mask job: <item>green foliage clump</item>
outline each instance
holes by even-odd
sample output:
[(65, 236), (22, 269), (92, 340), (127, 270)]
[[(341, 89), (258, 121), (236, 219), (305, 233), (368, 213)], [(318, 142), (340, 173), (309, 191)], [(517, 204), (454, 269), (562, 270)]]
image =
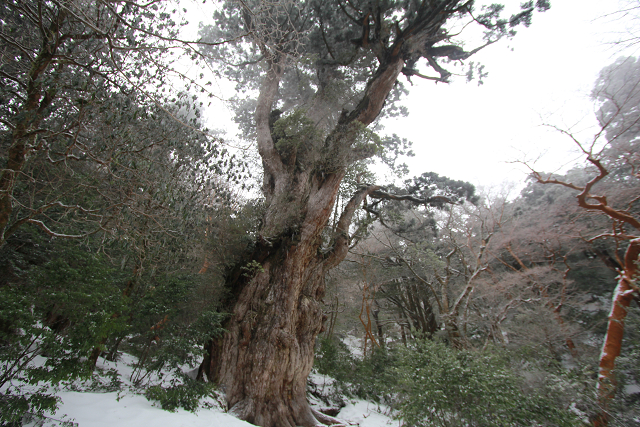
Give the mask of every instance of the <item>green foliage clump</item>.
[(259, 262), (255, 260), (252, 260), (240, 268), (243, 272), (243, 275), (247, 277), (251, 277), (259, 273), (265, 272), (263, 267)]
[(102, 257), (92, 254), (72, 245), (59, 244), (56, 249), (62, 249), (66, 257), (52, 256), (50, 261), (32, 268), (23, 278), (23, 283), (0, 287), (0, 384), (3, 390), (0, 396), (0, 421), (12, 423), (28, 414), (39, 416), (56, 410), (59, 400), (47, 386), (90, 376), (91, 370), (86, 360), (93, 348), (98, 345), (100, 338), (121, 329), (122, 323), (110, 315), (122, 305), (117, 286), (117, 272), (110, 268)]
[(167, 370), (181, 372), (183, 365), (194, 366), (198, 364), (203, 353), (203, 343), (212, 337), (219, 336), (223, 331), (221, 324), (227, 314), (218, 312), (214, 307), (194, 307), (195, 298), (194, 294), (199, 288), (202, 276), (194, 274), (170, 275), (155, 278), (153, 287), (147, 291), (139, 303), (129, 331), (130, 336), (126, 343), (126, 350), (138, 358), (138, 362), (135, 366), (131, 378), (134, 385), (141, 386), (152, 374)]
[(47, 393), (43, 390), (27, 395), (0, 394), (0, 425), (5, 426), (13, 426), (22, 425), (22, 421), (26, 414), (42, 417), (45, 412), (51, 413), (55, 411), (60, 400), (59, 398)]
[(338, 339), (321, 337), (318, 341), (319, 345), (316, 353), (314, 366), (320, 374), (328, 375), (339, 381), (346, 380), (352, 371), (351, 368), (355, 360), (344, 343)]
[[(368, 158), (381, 153), (387, 148), (389, 148), (389, 144), (383, 145), (382, 140), (376, 132), (359, 122), (352, 123), (356, 130), (352, 145), (353, 148), (360, 158)], [(384, 141), (388, 143), (388, 138)]]
[(212, 394), (214, 390), (213, 385), (199, 381), (194, 380), (184, 375), (181, 379), (172, 381), (171, 385), (167, 387), (156, 385), (150, 387), (146, 390), (145, 395), (149, 400), (155, 400), (159, 402), (162, 409), (172, 412), (176, 411), (180, 408), (193, 412), (199, 408), (201, 399)]
[(272, 135), (274, 139), (276, 148), (283, 159), (295, 158), (299, 150), (304, 147), (311, 147), (317, 144), (321, 139), (322, 135), (316, 126), (314, 122), (305, 115), (304, 110), (300, 109), (287, 116), (279, 119), (274, 123)]
[(315, 366), (319, 373), (335, 378), (335, 393), (387, 404), (395, 411), (395, 416), (403, 421), (405, 426), (488, 426), (576, 426), (580, 424), (575, 415), (559, 405), (553, 398), (553, 389), (542, 387), (526, 387), (524, 379), (514, 374), (505, 359), (487, 352), (458, 351), (443, 344), (426, 340), (417, 340), (409, 348), (393, 347), (377, 349), (372, 355), (362, 360), (353, 357), (346, 346), (339, 341), (323, 339), (320, 343)]
[(402, 350), (397, 370), (399, 386), (398, 390), (398, 415), (407, 425), (418, 426), (528, 426), (532, 425), (565, 426), (580, 425), (574, 416), (567, 411), (557, 408), (549, 398), (533, 390), (529, 390), (525, 393), (521, 386), (522, 381), (509, 370), (504, 360), (492, 354), (453, 350), (443, 344), (429, 341), (416, 341), (413, 348)]
[(394, 368), (397, 363), (397, 352), (393, 349), (379, 348), (374, 351), (372, 355), (361, 360), (353, 356), (346, 345), (338, 339), (320, 339), (319, 346), (314, 365), (320, 374), (327, 375), (335, 379), (335, 394), (351, 397), (358, 397), (380, 403), (393, 404), (393, 390), (397, 384)]

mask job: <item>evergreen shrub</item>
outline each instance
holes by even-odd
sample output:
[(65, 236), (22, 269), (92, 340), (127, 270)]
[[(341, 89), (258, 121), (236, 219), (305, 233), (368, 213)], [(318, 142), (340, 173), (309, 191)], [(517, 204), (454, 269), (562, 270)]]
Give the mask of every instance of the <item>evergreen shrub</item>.
[(174, 380), (167, 388), (160, 385), (155, 385), (148, 388), (145, 393), (148, 400), (155, 400), (159, 402), (162, 409), (172, 412), (176, 411), (180, 408), (194, 412), (199, 408), (201, 399), (212, 394), (214, 390), (214, 386), (212, 384), (194, 380), (184, 374), (179, 380)]
[(335, 393), (344, 395), (348, 397), (358, 397), (380, 403), (393, 404), (393, 391), (397, 384), (394, 368), (397, 363), (397, 351), (393, 348), (376, 348), (371, 355), (361, 360), (353, 356), (346, 345), (338, 339), (324, 338), (319, 340), (319, 347), (316, 357), (315, 366), (319, 373), (334, 378), (334, 385)]
[(437, 342), (417, 340), (410, 347), (401, 351), (397, 367), (398, 383), (398, 416), (408, 425), (417, 427), (428, 426), (467, 426), (471, 427), (520, 426), (580, 426), (579, 420), (570, 412), (556, 406), (550, 397), (544, 395), (542, 390), (523, 390), (523, 381), (509, 370), (505, 360), (488, 352), (458, 351)]
[(117, 274), (101, 256), (89, 253), (71, 244), (61, 242), (53, 247), (60, 250), (49, 261), (41, 265), (32, 267), (13, 285), (0, 286), (0, 391), (0, 423), (17, 423), (26, 416), (42, 417), (45, 412), (52, 413), (59, 402), (50, 386), (81, 378), (89, 378), (92, 369), (86, 361), (90, 353), (98, 344), (101, 337), (121, 328), (121, 323), (110, 315), (122, 305), (117, 287)]
[(576, 426), (581, 425), (577, 417), (564, 407), (561, 399), (555, 399), (554, 391), (549, 387), (531, 387), (526, 384), (524, 378), (515, 374), (510, 368), (508, 358), (488, 352), (476, 352), (452, 349), (443, 343), (426, 340), (416, 340), (407, 348), (400, 346), (375, 349), (371, 355), (361, 360), (351, 355), (347, 346), (338, 340), (320, 339), (315, 366), (319, 373), (335, 378), (334, 393), (350, 397), (356, 397), (388, 405), (405, 426), (419, 427), (436, 426), (450, 427), (543, 426)]

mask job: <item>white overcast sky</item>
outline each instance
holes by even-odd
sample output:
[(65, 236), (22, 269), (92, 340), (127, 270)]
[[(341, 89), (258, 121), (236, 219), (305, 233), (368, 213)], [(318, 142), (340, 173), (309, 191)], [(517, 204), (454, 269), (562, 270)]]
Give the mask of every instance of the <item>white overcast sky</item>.
[[(431, 171), (457, 179), (467, 180), (478, 186), (493, 187), (509, 181), (518, 188), (522, 187), (526, 175), (523, 166), (511, 162), (525, 159), (543, 171), (563, 171), (580, 158), (572, 141), (544, 124), (550, 124), (569, 130), (588, 140), (596, 125), (590, 93), (600, 70), (621, 55), (638, 55), (635, 49), (624, 50), (613, 42), (627, 38), (629, 30), (640, 27), (632, 18), (633, 14), (624, 15), (617, 13), (638, 0), (551, 0), (551, 9), (543, 13), (536, 13), (529, 28), (519, 28), (518, 33), (512, 40), (503, 40), (481, 51), (468, 60), (481, 62), (489, 74), (480, 87), (476, 81), (467, 83), (465, 77), (455, 77), (449, 85), (412, 77), (413, 86), (408, 86), (410, 93), (403, 101), (410, 111), (409, 117), (383, 121), (387, 133), (395, 133), (412, 141), (416, 157), (406, 159), (412, 176)], [(232, 138), (236, 127), (229, 121), (232, 114), (228, 106), (217, 104), (206, 112), (209, 126), (227, 131)], [(206, 20), (212, 3), (205, 5), (196, 1), (187, 1), (191, 23)], [(230, 86), (219, 81), (220, 90), (231, 95)], [(513, 0), (503, 0), (507, 4), (520, 4)], [(467, 43), (464, 47), (468, 50), (477, 47)]]
[(409, 117), (387, 122), (387, 129), (413, 141), (416, 157), (407, 161), (412, 175), (430, 171), (483, 186), (495, 186), (509, 180), (519, 187), (526, 177), (523, 166), (508, 162), (518, 160), (537, 160), (535, 167), (544, 171), (565, 170), (579, 158), (572, 141), (544, 124), (555, 125), (589, 139), (595, 127), (594, 105), (590, 98), (590, 92), (601, 68), (623, 55), (636, 55), (636, 50), (621, 51), (621, 46), (610, 43), (627, 37), (626, 29), (633, 25), (631, 17), (613, 13), (624, 8), (628, 1), (551, 0), (551, 10), (535, 15), (531, 27), (520, 29), (513, 40), (500, 42), (488, 47), (471, 59), (482, 62), (489, 74), (481, 87), (461, 76), (447, 86), (413, 78), (414, 86), (405, 102), (410, 112)]

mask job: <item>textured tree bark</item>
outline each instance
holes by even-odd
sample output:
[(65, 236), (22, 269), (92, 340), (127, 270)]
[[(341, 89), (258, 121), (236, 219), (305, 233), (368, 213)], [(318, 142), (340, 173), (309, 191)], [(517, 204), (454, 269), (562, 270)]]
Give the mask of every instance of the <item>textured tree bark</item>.
[[(259, 242), (251, 259), (261, 266), (248, 275), (239, 275), (234, 286), (238, 294), (231, 317), (225, 326), (228, 332), (223, 339), (219, 356), (217, 376), (225, 391), (229, 407), (238, 417), (260, 426), (314, 426), (320, 424), (308, 404), (306, 394), (307, 378), (313, 363), (315, 340), (322, 328), (323, 316), (320, 303), (325, 291), (323, 278), (329, 261), (333, 263), (332, 257), (326, 257), (319, 251), (322, 232), (329, 218), (342, 175), (334, 175), (321, 182), (313, 177), (307, 204), (303, 210), (306, 214), (301, 224), (290, 227), (275, 239), (264, 239)], [(325, 200), (325, 203), (316, 203), (317, 199)], [(266, 217), (268, 222), (278, 219)]]
[[(267, 121), (282, 72), (282, 64), (273, 63), (264, 81), (256, 112), (259, 151), (262, 157), (265, 172), (263, 189), (267, 205), (260, 236), (246, 269), (231, 277), (228, 284), (233, 294), (229, 303), (233, 306), (230, 317), (225, 326), (227, 332), (219, 344), (212, 341), (204, 368), (210, 380), (217, 381), (223, 387), (230, 410), (242, 419), (264, 427), (314, 426), (320, 423), (308, 404), (306, 394), (307, 378), (313, 363), (315, 340), (322, 328), (323, 314), (319, 303), (324, 295), (324, 275), (327, 269), (336, 264), (334, 253), (327, 255), (320, 251), (323, 230), (328, 222), (345, 168), (338, 165), (330, 174), (313, 167), (301, 167), (283, 162), (274, 145)], [(334, 138), (340, 139), (342, 130), (333, 134)]]
[(314, 248), (308, 242), (295, 244), (288, 239), (283, 239), (262, 265), (262, 269), (244, 286), (227, 327), (228, 332), (223, 340), (220, 370), (220, 383), (224, 386), (229, 408), (239, 417), (260, 426), (314, 426), (318, 424), (309, 407), (306, 396), (306, 380), (312, 366), (315, 340), (322, 326), (322, 312), (319, 302), (324, 293), (322, 264), (318, 262)]
[(313, 365), (315, 339), (322, 329), (323, 315), (320, 304), (325, 291), (323, 278), (327, 270), (337, 265), (347, 253), (348, 238), (344, 235), (354, 212), (365, 197), (379, 187), (371, 186), (360, 190), (347, 205), (337, 226), (339, 234), (332, 251), (325, 253), (319, 250), (322, 242), (321, 235), (329, 219), (343, 174), (336, 174), (324, 178), (312, 177), (304, 211), (306, 215), (300, 226), (290, 227), (276, 239), (261, 239), (251, 258), (261, 266), (249, 276), (240, 274), (233, 285), (237, 295), (231, 317), (225, 326), (227, 330), (219, 351), (212, 349), (206, 362), (219, 368), (210, 370), (210, 380), (219, 380), (225, 391), (229, 408), (239, 417), (252, 423), (266, 427), (311, 426), (338, 421), (325, 417), (320, 420), (310, 407), (306, 395), (307, 377)]
[(636, 293), (632, 286), (638, 279), (638, 263), (640, 259), (640, 239), (633, 239), (626, 251), (624, 261), (624, 269), (621, 274), (612, 299), (612, 307), (609, 316), (608, 326), (604, 341), (599, 363), (598, 394), (598, 404), (601, 411), (593, 418), (592, 423), (594, 427), (608, 426), (609, 418), (607, 411), (615, 394), (616, 383), (614, 370), (616, 358), (620, 355), (624, 331), (624, 322), (627, 314), (627, 310)]

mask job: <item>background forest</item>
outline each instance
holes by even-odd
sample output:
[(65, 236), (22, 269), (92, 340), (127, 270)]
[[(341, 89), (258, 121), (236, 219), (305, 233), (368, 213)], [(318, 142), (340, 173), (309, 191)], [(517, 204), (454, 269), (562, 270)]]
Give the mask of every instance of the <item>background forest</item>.
[[(7, 0), (0, 9), (0, 426), (42, 425), (60, 404), (60, 390), (104, 392), (134, 390), (168, 410), (196, 410), (212, 397), (219, 408), (258, 425), (293, 425), (307, 421), (305, 408), (273, 406), (281, 418), (265, 417), (258, 405), (232, 395), (238, 377), (257, 388), (249, 377), (214, 368), (235, 338), (238, 348), (261, 348), (257, 338), (280, 303), (269, 303), (277, 278), (298, 270), (278, 270), (298, 251), (306, 251), (300, 299), (297, 339), (316, 353), (311, 376), (301, 375), (316, 421), (332, 425), (350, 399), (366, 399), (405, 426), (631, 426), (640, 423), (640, 295), (637, 283), (640, 248), (640, 59), (624, 56), (603, 68), (591, 94), (599, 130), (590, 138), (557, 127), (575, 145), (581, 160), (564, 173), (547, 173), (523, 161), (530, 173), (521, 190), (485, 189), (431, 172), (414, 175), (401, 161), (411, 154), (411, 142), (385, 132), (377, 119), (405, 114), (401, 102), (408, 77), (448, 82), (452, 68), (484, 47), (515, 36), (515, 28), (531, 25), (532, 16), (549, 8), (547, 1), (525, 2), (507, 17), (501, 5), (481, 7), (469, 2), (376, 2), (342, 2), (329, 12), (316, 2), (224, 2), (195, 39), (183, 37), (187, 23), (179, 5), (168, 2)], [(259, 143), (250, 150), (238, 149), (229, 136), (206, 128), (200, 96), (211, 94), (206, 72), (236, 84), (237, 96), (230, 101), (242, 139)], [(303, 239), (314, 210), (300, 205), (314, 198), (328, 181), (336, 186), (308, 250)], [(475, 50), (463, 50), (448, 32), (468, 16), (485, 31)], [(129, 378), (102, 368), (101, 360), (130, 362)], [(381, 100), (373, 89), (392, 67), (398, 67)], [(257, 295), (240, 321), (238, 313), (247, 288)], [(469, 79), (485, 78), (480, 65), (469, 64)], [(295, 344), (278, 335), (278, 348), (297, 348)], [(406, 48), (400, 67), (390, 53)], [(195, 75), (182, 69), (185, 60), (199, 70)], [(431, 78), (418, 69), (419, 60), (432, 70)], [(420, 48), (407, 48), (423, 30)], [(380, 182), (383, 168), (390, 182)]]

